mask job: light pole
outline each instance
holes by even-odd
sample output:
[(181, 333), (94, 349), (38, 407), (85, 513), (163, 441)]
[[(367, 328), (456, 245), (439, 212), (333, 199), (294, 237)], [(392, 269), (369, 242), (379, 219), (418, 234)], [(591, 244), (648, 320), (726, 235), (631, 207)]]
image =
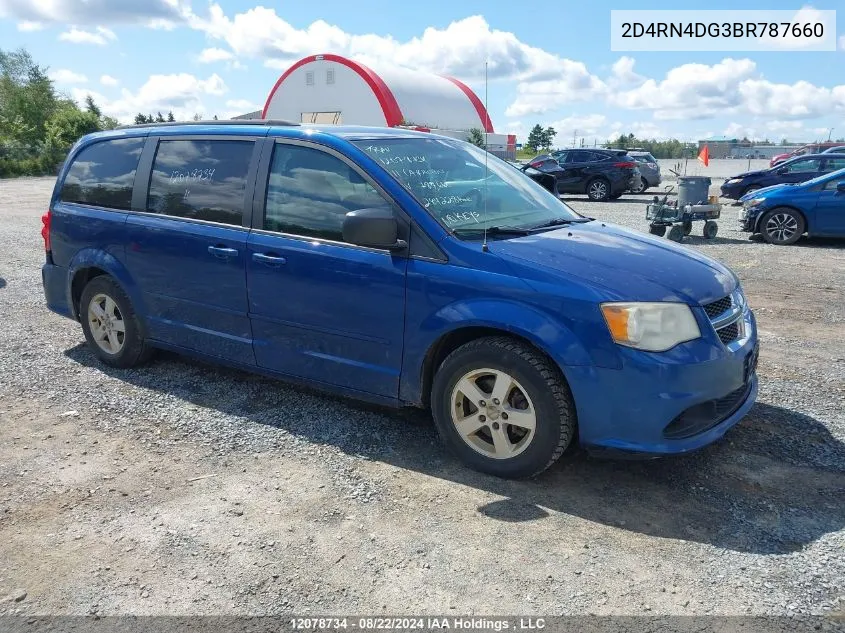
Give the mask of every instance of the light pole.
[(826, 140), (830, 141), (831, 140), (832, 130), (835, 128), (829, 128), (829, 132), (828, 139)]

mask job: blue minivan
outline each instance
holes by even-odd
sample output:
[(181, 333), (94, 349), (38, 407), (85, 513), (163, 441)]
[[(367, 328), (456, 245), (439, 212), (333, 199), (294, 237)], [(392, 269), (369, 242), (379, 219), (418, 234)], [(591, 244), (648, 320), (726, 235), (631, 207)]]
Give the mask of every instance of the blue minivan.
[(147, 360), (155, 348), (167, 349), (382, 404), (429, 408), (444, 442), (470, 467), (502, 477), (531, 477), (553, 464), (574, 440), (589, 449), (609, 454), (654, 456), (691, 451), (717, 440), (746, 414), (756, 399), (758, 345), (755, 320), (735, 274), (719, 262), (679, 245), (582, 216), (511, 165), (466, 142), (422, 132), (364, 127), (304, 126), (277, 121), (229, 122), (135, 126), (86, 136), (71, 150), (58, 178), (42, 232), (47, 250), (42, 279), (49, 309), (80, 322), (88, 345), (104, 364), (126, 369)]

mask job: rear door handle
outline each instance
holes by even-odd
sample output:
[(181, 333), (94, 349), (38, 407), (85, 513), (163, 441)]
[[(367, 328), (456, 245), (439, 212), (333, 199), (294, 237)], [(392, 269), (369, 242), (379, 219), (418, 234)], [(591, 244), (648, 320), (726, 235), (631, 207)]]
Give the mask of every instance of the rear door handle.
[(286, 263), (286, 258), (281, 256), (261, 253), (254, 253), (252, 256), (253, 261), (265, 264), (269, 266), (277, 266), (282, 265)]
[(238, 250), (230, 248), (223, 246), (208, 246), (208, 252), (218, 258), (222, 259), (226, 259), (238, 256)]

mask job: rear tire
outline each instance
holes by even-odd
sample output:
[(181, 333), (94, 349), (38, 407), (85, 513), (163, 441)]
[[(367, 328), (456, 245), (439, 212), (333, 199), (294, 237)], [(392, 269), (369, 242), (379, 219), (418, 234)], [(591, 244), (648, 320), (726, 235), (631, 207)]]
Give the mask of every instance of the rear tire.
[(760, 219), (759, 230), (766, 242), (777, 245), (791, 245), (798, 241), (806, 229), (804, 218), (800, 213), (790, 208), (780, 207), (769, 211)]
[(110, 366), (120, 368), (128, 368), (136, 366), (148, 360), (152, 354), (152, 349), (145, 345), (139, 320), (125, 292), (110, 276), (97, 276), (85, 286), (80, 299), (80, 312), (82, 327), (88, 346), (101, 361)]
[(535, 476), (548, 468), (561, 456), (574, 437), (576, 425), (575, 409), (569, 388), (559, 369), (548, 359), (529, 345), (507, 337), (486, 337), (469, 342), (453, 351), (437, 370), (431, 392), (432, 414), (440, 436), (452, 452), (467, 466), (481, 472), (505, 478), (521, 478)]
[(631, 187), (630, 192), (637, 194), (644, 193), (649, 187), (648, 183), (644, 177), (641, 177), (638, 183)]
[(718, 223), (712, 220), (709, 220), (705, 222), (703, 229), (703, 237), (706, 239), (714, 239), (718, 232)]
[(587, 183), (586, 192), (590, 200), (598, 202), (602, 202), (608, 200), (610, 196), (610, 192), (611, 188), (608, 180), (604, 178), (594, 178)]

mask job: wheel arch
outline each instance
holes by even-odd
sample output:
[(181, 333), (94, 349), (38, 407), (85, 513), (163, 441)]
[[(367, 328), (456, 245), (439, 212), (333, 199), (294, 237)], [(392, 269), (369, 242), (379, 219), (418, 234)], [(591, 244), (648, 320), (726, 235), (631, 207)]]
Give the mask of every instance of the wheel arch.
[(68, 266), (68, 285), (67, 290), (69, 303), (72, 307), (74, 318), (80, 320), (80, 302), (82, 293), (86, 285), (93, 279), (100, 276), (107, 276), (112, 278), (128, 296), (143, 327), (143, 318), (144, 312), (139, 290), (124, 266), (115, 256), (105, 251), (97, 249), (84, 249), (76, 254)]
[[(566, 380), (566, 365), (592, 365), (592, 359), (574, 335), (562, 325), (531, 311), (522, 314), (523, 319), (508, 319), (507, 324), (490, 320), (451, 323), (444, 327), (421, 354), (419, 363), (406, 363), (405, 369), (418, 369), (416, 375), (410, 376), (404, 373), (400, 388), (401, 400), (426, 408), (430, 405), (430, 393), (436, 371), (448, 355), (457, 348), (476, 339), (493, 336), (505, 336), (524, 343), (550, 360)], [(538, 332), (554, 333), (554, 339), (543, 338)], [(522, 322), (522, 327), (513, 326), (517, 322)]]

